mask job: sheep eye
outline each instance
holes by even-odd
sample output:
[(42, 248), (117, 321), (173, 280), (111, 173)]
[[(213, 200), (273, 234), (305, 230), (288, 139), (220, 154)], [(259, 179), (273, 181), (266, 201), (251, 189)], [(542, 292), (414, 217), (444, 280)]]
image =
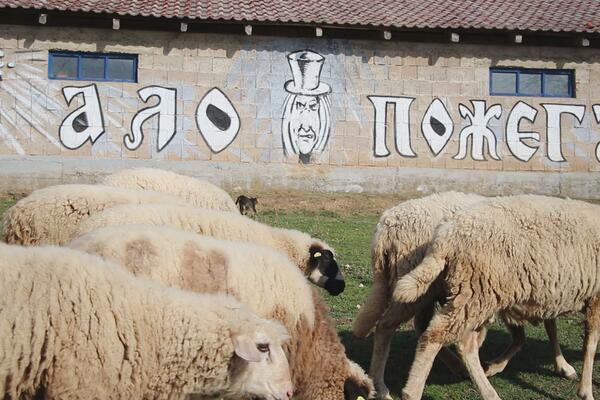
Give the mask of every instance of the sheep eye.
[(269, 346), (269, 344), (263, 343), (257, 345), (257, 349), (261, 352), (266, 353), (270, 351)]
[(316, 252), (313, 254), (313, 258), (317, 258), (321, 256), (323, 254), (320, 252)]

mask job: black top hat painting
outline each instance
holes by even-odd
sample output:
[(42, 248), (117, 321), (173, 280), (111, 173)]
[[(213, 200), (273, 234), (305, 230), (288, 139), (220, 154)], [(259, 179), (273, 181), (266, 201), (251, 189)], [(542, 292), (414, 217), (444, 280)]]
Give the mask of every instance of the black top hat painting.
[(282, 126), (282, 135), (284, 151), (286, 155), (291, 153), (298, 154), (300, 162), (305, 163), (310, 162), (311, 153), (321, 152), (325, 147), (329, 137), (331, 126), (331, 117), (329, 95), (331, 88), (328, 84), (320, 81), (320, 75), (325, 59), (322, 55), (310, 50), (302, 50), (291, 53), (287, 57), (292, 74), (292, 80), (287, 81), (284, 87), (288, 95), (285, 101)]

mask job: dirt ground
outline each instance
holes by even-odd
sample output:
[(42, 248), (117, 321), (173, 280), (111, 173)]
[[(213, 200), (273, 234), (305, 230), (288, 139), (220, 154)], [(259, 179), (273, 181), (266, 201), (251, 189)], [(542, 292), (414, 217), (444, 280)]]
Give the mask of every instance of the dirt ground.
[(240, 193), (236, 192), (230, 193), (235, 201), (238, 195), (243, 194), (249, 197), (258, 197), (257, 211), (264, 210), (279, 212), (290, 212), (302, 210), (312, 212), (329, 212), (344, 216), (359, 214), (378, 214), (388, 208), (408, 199), (410, 197), (399, 195), (355, 193), (320, 193), (297, 191), (292, 190), (288, 191), (250, 192)]

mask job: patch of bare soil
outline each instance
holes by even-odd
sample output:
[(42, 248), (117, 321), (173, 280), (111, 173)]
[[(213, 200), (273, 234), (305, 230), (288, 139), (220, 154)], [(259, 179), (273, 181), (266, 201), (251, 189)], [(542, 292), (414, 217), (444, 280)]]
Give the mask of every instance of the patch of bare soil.
[(288, 191), (268, 191), (248, 192), (242, 193), (238, 192), (232, 193), (232, 197), (235, 201), (238, 195), (243, 194), (249, 197), (258, 197), (257, 211), (269, 211), (284, 212), (297, 211), (320, 212), (330, 212), (342, 215), (369, 214), (379, 214), (385, 210), (402, 202), (409, 199), (409, 197), (400, 195), (352, 193), (324, 193), (306, 192), (292, 190)]

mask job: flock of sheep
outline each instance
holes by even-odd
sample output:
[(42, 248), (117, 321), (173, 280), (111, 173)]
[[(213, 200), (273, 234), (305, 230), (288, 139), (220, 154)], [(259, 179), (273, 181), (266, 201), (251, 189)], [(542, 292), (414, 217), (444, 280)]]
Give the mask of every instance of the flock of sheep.
[[(240, 215), (229, 194), (211, 184), (162, 170), (133, 168), (111, 175), (99, 185), (60, 185), (38, 190), (15, 204), (4, 214), (0, 260), (0, 396), (5, 399), (178, 399), (189, 395), (201, 399), (264, 399), (349, 400), (390, 397), (383, 378), (392, 336), (399, 325), (412, 319), (419, 338), (415, 357), (401, 398), (419, 399), (436, 355), (457, 375), (469, 374), (484, 399), (500, 399), (486, 377), (501, 372), (525, 342), (523, 323), (543, 321), (553, 348), (556, 371), (569, 379), (578, 378), (574, 368), (564, 359), (556, 338), (556, 317), (568, 312), (583, 311), (586, 324), (583, 372), (577, 395), (586, 400), (593, 399), (592, 382), (593, 361), (600, 334), (600, 207), (579, 201), (529, 195), (490, 198), (453, 192), (437, 194), (403, 203), (384, 212), (374, 233), (372, 250), (373, 288), (354, 322), (354, 335), (364, 337), (374, 331), (374, 346), (369, 375), (347, 357), (322, 297), (308, 280), (335, 296), (343, 292), (345, 283), (331, 246), (302, 232), (271, 227)], [(514, 338), (508, 349), (484, 368), (477, 353), (486, 336), (486, 326), (497, 314)], [(456, 343), (458, 355), (446, 347)]]

